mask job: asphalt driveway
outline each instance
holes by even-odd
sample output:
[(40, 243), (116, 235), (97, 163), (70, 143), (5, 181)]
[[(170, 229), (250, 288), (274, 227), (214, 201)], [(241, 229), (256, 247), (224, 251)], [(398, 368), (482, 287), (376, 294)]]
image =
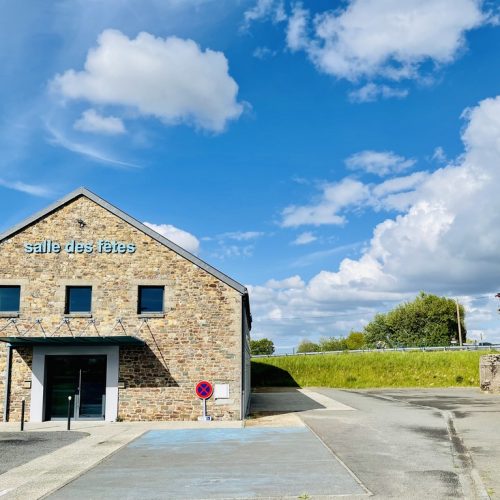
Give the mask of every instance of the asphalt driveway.
[(498, 427), (500, 420), (500, 396), (483, 394), (477, 389), (428, 389), (349, 391), (322, 388), (314, 390), (356, 409), (350, 413), (325, 410), (302, 412), (301, 417), (321, 438), (356, 474), (363, 483), (379, 498), (427, 498), (431, 499), (452, 498), (500, 498), (500, 434)]

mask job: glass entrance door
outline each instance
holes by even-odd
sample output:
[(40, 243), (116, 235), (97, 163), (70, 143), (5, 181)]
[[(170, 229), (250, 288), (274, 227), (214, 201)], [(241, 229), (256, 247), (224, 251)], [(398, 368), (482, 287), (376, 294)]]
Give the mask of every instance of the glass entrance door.
[(68, 355), (70, 356), (46, 356), (46, 379), (45, 420), (67, 418), (68, 404), (68, 396), (72, 396), (70, 413), (74, 419), (103, 419), (105, 414), (106, 368), (106, 355), (78, 356)]
[(91, 357), (86, 357), (82, 359), (79, 367), (79, 392), (77, 401), (79, 405), (77, 409), (78, 418), (104, 418), (105, 408), (106, 372), (106, 356), (93, 356)]

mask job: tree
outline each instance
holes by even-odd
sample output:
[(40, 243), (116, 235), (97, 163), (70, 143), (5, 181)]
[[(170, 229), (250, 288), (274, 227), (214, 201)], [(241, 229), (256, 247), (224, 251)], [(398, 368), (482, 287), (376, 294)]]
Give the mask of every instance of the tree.
[(266, 338), (263, 338), (259, 340), (250, 340), (250, 349), (252, 355), (269, 355), (273, 354), (275, 350), (274, 343), (270, 340)]
[(332, 351), (336, 351), (345, 350), (349, 347), (347, 347), (346, 339), (341, 337), (337, 338), (333, 337), (327, 338), (324, 337), (320, 339), (319, 350), (323, 352)]
[[(364, 329), (367, 344), (373, 347), (383, 344), (389, 347), (406, 346), (443, 346), (450, 345), (451, 340), (457, 337), (458, 327), (455, 301), (447, 298), (421, 292), (414, 301), (401, 304), (391, 311), (385, 314), (377, 314), (372, 321)], [(465, 343), (466, 335), (466, 330), (464, 322), (465, 314), (463, 306), (459, 306), (461, 319), (462, 339)]]
[(297, 353), (317, 352), (321, 351), (319, 345), (311, 341), (304, 339), (299, 344), (297, 348)]
[(304, 339), (300, 342), (297, 348), (297, 353), (318, 352), (340, 351), (352, 349), (360, 349), (365, 346), (366, 342), (365, 335), (360, 332), (351, 332), (347, 338), (341, 337), (321, 337), (318, 343), (317, 343)]
[(347, 346), (347, 349), (352, 350), (356, 350), (361, 349), (365, 346), (366, 342), (365, 335), (361, 332), (359, 332), (351, 331), (349, 335), (346, 339), (345, 341)]

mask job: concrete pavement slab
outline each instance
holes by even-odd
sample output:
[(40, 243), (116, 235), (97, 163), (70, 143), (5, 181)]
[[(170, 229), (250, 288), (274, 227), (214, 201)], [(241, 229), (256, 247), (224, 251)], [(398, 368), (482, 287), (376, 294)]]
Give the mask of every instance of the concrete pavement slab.
[[(243, 423), (238, 421), (218, 422), (134, 422), (112, 423), (97, 421), (77, 421), (72, 423), (72, 429), (90, 434), (78, 441), (58, 449), (53, 452), (34, 459), (18, 467), (12, 469), (0, 475), (0, 496), (2, 500), (7, 499), (31, 500), (40, 498), (56, 490), (100, 462), (105, 458), (147, 431), (153, 429), (185, 429), (208, 428), (241, 428)], [(31, 432), (53, 432), (64, 431), (67, 422), (55, 421), (39, 423), (32, 423), (26, 424), (26, 429)], [(0, 436), (4, 433), (17, 429), (19, 424), (14, 423), (0, 424)]]
[(173, 498), (177, 499), (268, 498), (298, 497), (303, 494), (312, 497), (329, 497), (349, 495), (353, 497), (366, 496), (367, 492), (351, 474), (308, 428), (283, 428), (214, 429), (183, 431), (151, 431), (127, 446), (101, 464), (49, 497), (54, 500), (72, 497), (91, 499), (157, 499)]

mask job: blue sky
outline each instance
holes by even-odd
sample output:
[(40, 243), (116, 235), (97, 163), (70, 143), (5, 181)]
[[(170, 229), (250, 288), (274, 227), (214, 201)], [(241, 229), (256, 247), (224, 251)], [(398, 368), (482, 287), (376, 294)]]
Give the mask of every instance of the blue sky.
[(90, 0), (85, 1), (21, 2), (4, 6), (1, 19), (0, 184), (1, 230), (5, 229), (82, 184), (250, 287), (254, 320), (253, 337), (270, 336), (280, 349), (289, 349), (302, 339), (344, 335), (365, 325), (376, 311), (386, 311), (422, 290), (459, 298), (466, 306), (470, 335), (500, 342), (500, 319), (493, 295), (500, 289), (500, 196), (500, 87), (498, 1), (466, 0), (370, 0), (291, 2), (284, 0)]

